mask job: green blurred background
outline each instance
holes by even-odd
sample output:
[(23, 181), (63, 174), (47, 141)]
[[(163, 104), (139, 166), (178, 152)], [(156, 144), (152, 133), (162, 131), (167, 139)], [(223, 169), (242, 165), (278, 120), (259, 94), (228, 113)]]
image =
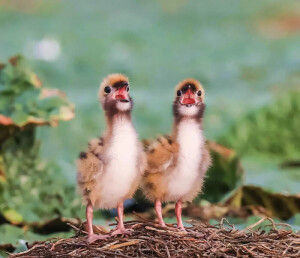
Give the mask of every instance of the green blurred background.
[[(99, 82), (109, 73), (118, 72), (128, 74), (131, 84), (131, 91), (135, 104), (133, 117), (140, 138), (153, 138), (160, 134), (170, 132), (172, 121), (171, 105), (174, 94), (174, 86), (185, 77), (194, 77), (202, 82), (206, 91), (205, 134), (207, 138), (234, 149), (241, 158), (245, 174), (245, 184), (260, 186), (270, 192), (299, 195), (300, 189), (300, 166), (289, 166), (300, 160), (300, 5), (299, 1), (234, 1), (230, 0), (198, 1), (133, 1), (101, 1), (97, 0), (85, 1), (72, 0), (58, 1), (18, 1), (0, 0), (0, 61), (4, 62), (13, 55), (21, 54), (26, 57), (31, 67), (45, 85), (62, 90), (75, 105), (76, 116), (73, 120), (61, 123), (57, 128), (41, 127), (38, 131), (38, 138), (41, 142), (41, 152), (42, 158), (56, 165), (55, 177), (61, 184), (73, 189), (76, 179), (75, 159), (80, 151), (84, 149), (89, 139), (100, 135), (105, 126), (102, 111), (96, 98)], [(79, 216), (84, 219), (84, 207), (80, 207), (80, 198), (72, 196), (68, 199), (77, 210), (61, 212), (64, 217)], [(295, 215), (288, 222), (299, 230), (300, 215)], [(8, 228), (1, 230), (8, 237)], [(14, 242), (14, 240), (0, 242)]]

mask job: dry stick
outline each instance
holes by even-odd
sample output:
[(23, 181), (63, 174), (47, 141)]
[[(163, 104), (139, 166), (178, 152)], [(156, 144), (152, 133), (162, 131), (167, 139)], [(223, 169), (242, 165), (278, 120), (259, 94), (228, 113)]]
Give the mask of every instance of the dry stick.
[(55, 246), (64, 241), (66, 239), (61, 238), (63, 239), (59, 239), (57, 242), (53, 243), (52, 247), (50, 249), (51, 251), (54, 250)]
[(81, 248), (77, 249), (76, 249), (70, 252), (71, 253), (67, 253), (69, 256), (70, 254), (70, 256), (79, 251), (80, 253), (81, 249)]
[[(42, 246), (42, 244), (40, 245), (35, 245), (30, 249), (27, 250), (23, 252), (22, 251), (22, 255), (23, 254), (26, 254), (33, 250), (38, 248), (38, 247)], [(21, 253), (18, 253), (16, 254), (12, 254), (11, 257), (18, 257), (19, 255), (20, 254), (21, 254)]]
[[(81, 231), (81, 228), (77, 227), (74, 225), (68, 222), (66, 224), (72, 228), (75, 232), (77, 232)], [(82, 224), (81, 225), (82, 227)]]
[(126, 242), (119, 244), (114, 245), (109, 247), (108, 249), (116, 249), (126, 246), (134, 245), (140, 242), (140, 240), (131, 240), (133, 241)]
[(229, 223), (229, 222), (226, 218), (222, 218), (220, 222), (220, 228), (224, 228), (224, 220), (226, 222), (228, 226), (229, 226), (233, 229), (234, 229), (234, 225)]
[(167, 231), (165, 230), (160, 230), (152, 227), (146, 226), (145, 228), (149, 230), (150, 230), (158, 232), (163, 232), (163, 233)]
[(101, 247), (102, 248), (97, 248), (97, 250), (100, 250), (108, 248), (113, 245), (119, 242), (119, 240), (118, 240), (116, 241), (115, 241), (111, 243), (109, 243)]

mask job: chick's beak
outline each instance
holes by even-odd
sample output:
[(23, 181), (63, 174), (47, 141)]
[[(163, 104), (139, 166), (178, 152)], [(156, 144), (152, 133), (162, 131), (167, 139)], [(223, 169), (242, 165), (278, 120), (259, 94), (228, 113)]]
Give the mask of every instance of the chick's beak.
[(115, 92), (115, 99), (118, 100), (129, 100), (129, 96), (127, 90), (127, 86), (125, 86), (118, 88)]
[(183, 105), (190, 104), (194, 104), (196, 103), (195, 99), (195, 95), (193, 91), (189, 88), (182, 96), (181, 100), (181, 104), (185, 104)]

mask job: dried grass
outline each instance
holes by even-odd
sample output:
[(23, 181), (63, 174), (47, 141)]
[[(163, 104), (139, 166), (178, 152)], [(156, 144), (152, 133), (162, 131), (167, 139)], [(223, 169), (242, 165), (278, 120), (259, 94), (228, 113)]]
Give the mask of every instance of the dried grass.
[[(126, 221), (126, 228), (131, 228), (134, 232), (130, 235), (110, 237), (104, 240), (99, 240), (89, 245), (84, 231), (73, 226), (76, 231), (76, 236), (66, 239), (56, 239), (43, 242), (39, 242), (32, 245), (29, 250), (18, 254), (11, 254), (11, 257), (300, 257), (300, 233), (293, 233), (289, 226), (285, 224), (275, 224), (273, 220), (269, 218), (265, 218), (250, 226), (243, 230), (238, 230), (226, 220), (222, 219), (219, 225), (213, 226), (193, 221), (193, 226), (188, 228), (186, 232), (178, 231), (172, 224), (167, 228), (162, 228), (152, 221), (144, 220)], [(271, 223), (263, 228), (262, 223), (267, 220)], [(270, 227), (268, 231), (266, 227)]]

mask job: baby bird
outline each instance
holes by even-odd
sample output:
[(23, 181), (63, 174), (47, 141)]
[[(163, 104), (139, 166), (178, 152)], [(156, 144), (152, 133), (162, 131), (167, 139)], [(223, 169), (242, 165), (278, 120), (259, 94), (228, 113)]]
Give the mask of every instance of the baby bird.
[(117, 207), (118, 217), (118, 225), (111, 235), (130, 233), (124, 229), (123, 218), (123, 203), (125, 199), (131, 198), (138, 186), (143, 172), (143, 165), (142, 148), (132, 122), (131, 115), (133, 104), (132, 98), (129, 95), (129, 85), (128, 78), (121, 74), (110, 74), (101, 83), (98, 96), (104, 110), (106, 119), (107, 129), (104, 135), (99, 139), (95, 139), (89, 142), (87, 152), (81, 152), (77, 164), (78, 171), (77, 176), (78, 185), (82, 193), (84, 202), (87, 203), (86, 214), (88, 229), (88, 239), (89, 243), (93, 242), (98, 239), (103, 239), (108, 235), (98, 235), (94, 234), (92, 225), (93, 213), (93, 208), (109, 209)]
[(194, 79), (185, 79), (176, 86), (176, 95), (173, 104), (173, 115), (174, 119), (172, 136), (163, 136), (152, 142), (145, 141), (144, 148), (147, 155), (147, 164), (142, 181), (142, 186), (144, 193), (147, 198), (155, 203), (155, 208), (160, 225), (165, 226), (162, 216), (162, 202), (168, 202), (172, 201), (176, 202), (175, 209), (178, 228), (185, 231), (182, 221), (181, 215), (182, 211), (182, 202), (187, 201), (191, 201), (201, 190), (206, 172), (211, 164), (210, 154), (205, 144), (205, 139), (203, 134), (202, 121), (205, 109), (204, 98), (205, 92), (200, 82)]

